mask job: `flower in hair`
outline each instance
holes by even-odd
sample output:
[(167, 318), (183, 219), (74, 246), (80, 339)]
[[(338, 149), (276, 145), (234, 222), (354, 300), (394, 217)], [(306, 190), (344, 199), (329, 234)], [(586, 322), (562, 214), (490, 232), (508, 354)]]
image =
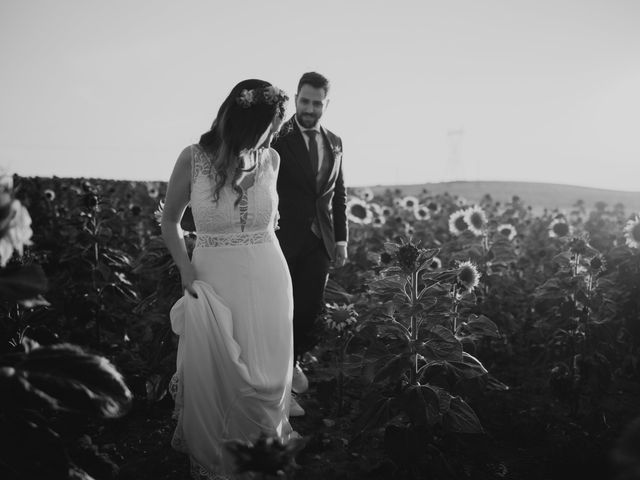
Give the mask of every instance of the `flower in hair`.
[(266, 87), (248, 90), (243, 90), (237, 99), (237, 103), (244, 108), (248, 108), (256, 104), (263, 103), (273, 105), (275, 104), (282, 105), (288, 101), (288, 97), (284, 91), (274, 86)]
[(242, 107), (247, 108), (251, 106), (255, 101), (255, 90), (250, 90), (244, 89), (241, 93), (237, 100), (237, 101)]
[(288, 98), (286, 94), (281, 90), (277, 87), (273, 86), (269, 86), (264, 89), (264, 94), (265, 102), (271, 104), (278, 103), (282, 101), (286, 101)]

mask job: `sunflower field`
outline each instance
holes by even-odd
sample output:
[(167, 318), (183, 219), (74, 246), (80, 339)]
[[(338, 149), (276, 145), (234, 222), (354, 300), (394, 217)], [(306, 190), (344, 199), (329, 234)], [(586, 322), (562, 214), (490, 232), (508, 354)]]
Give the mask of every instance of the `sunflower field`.
[[(303, 361), (312, 387), (299, 397), (308, 415), (291, 420), (306, 442), (294, 452), (268, 440), (239, 448), (253, 469), (267, 479), (276, 466), (280, 477), (307, 479), (450, 479), (633, 478), (640, 467), (640, 272), (640, 216), (621, 205), (576, 203), (571, 209), (536, 211), (519, 198), (500, 204), (487, 195), (475, 204), (449, 194), (406, 196), (398, 189), (377, 193), (365, 188), (349, 191), (349, 261), (344, 267), (332, 269), (326, 290), (326, 309), (316, 325), (322, 342)], [(0, 326), (0, 470), (3, 478), (188, 479), (188, 460), (170, 448), (173, 402), (167, 388), (175, 367), (177, 340), (169, 325), (169, 309), (181, 295), (179, 275), (159, 234), (165, 183), (5, 176), (0, 181), (0, 284), (2, 315)], [(189, 252), (194, 247), (193, 223), (188, 210), (182, 223)]]

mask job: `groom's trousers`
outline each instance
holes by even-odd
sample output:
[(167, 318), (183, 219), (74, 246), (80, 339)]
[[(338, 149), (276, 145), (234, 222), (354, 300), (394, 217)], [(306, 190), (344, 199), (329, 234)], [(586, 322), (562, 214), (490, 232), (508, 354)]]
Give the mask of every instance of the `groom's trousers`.
[(295, 251), (290, 251), (285, 245), (281, 245), (288, 264), (292, 280), (294, 303), (293, 328), (294, 338), (294, 359), (298, 359), (306, 352), (310, 350), (316, 345), (321, 327), (319, 316), (324, 308), (324, 292), (327, 281), (330, 264), (330, 259), (322, 241), (310, 230), (302, 234), (305, 236), (300, 248)]

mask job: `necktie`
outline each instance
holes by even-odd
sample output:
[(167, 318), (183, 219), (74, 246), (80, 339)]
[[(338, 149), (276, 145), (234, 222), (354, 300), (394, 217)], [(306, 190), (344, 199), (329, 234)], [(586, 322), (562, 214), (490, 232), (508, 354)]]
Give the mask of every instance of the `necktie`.
[(316, 139), (316, 135), (318, 132), (314, 130), (307, 130), (305, 132), (309, 139), (308, 145), (309, 149), (309, 154), (311, 162), (312, 170), (314, 174), (314, 178), (318, 173), (319, 166), (318, 145)]
[[(305, 131), (309, 139), (308, 145), (309, 149), (309, 154), (313, 173), (316, 180), (316, 191), (318, 188), (318, 174), (319, 164), (318, 147), (316, 139), (316, 135), (318, 132), (314, 130)], [(322, 238), (321, 232), (318, 223), (317, 217), (314, 217), (313, 221), (311, 225), (311, 230), (318, 238)]]

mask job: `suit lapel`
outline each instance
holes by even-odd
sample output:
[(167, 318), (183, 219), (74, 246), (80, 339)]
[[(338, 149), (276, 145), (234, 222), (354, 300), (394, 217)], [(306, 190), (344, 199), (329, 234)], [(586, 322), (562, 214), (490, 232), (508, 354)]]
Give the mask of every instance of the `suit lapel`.
[(339, 162), (336, 161), (335, 154), (336, 148), (327, 132), (325, 128), (321, 126), (321, 131), (327, 148), (325, 150), (325, 160), (329, 162), (328, 174), (323, 184), (320, 192), (317, 192), (321, 195), (324, 195), (328, 189), (329, 185), (331, 185), (337, 175)]

